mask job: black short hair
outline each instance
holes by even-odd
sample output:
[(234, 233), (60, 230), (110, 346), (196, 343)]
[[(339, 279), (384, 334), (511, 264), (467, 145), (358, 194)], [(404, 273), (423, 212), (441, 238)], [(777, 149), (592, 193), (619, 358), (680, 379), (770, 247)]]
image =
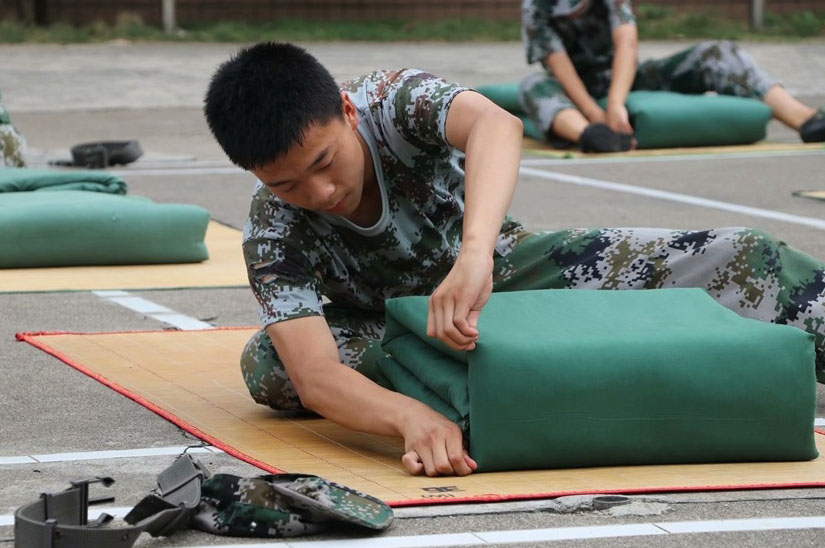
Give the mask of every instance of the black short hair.
[(325, 124), (336, 117), (343, 117), (339, 88), (332, 76), (314, 57), (301, 48), (287, 43), (266, 42), (243, 48), (229, 60), (221, 64), (213, 76), (205, 97), (204, 111), (208, 125), (219, 144), (232, 162), (247, 170), (259, 168), (285, 154), (295, 143), (300, 144), (307, 129), (315, 123)]

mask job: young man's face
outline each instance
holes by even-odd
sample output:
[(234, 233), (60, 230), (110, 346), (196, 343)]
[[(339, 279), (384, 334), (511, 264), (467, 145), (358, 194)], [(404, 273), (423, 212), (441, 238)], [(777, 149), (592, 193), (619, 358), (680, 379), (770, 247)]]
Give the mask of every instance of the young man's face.
[(361, 202), (364, 184), (365, 154), (357, 129), (358, 120), (357, 111), (347, 95), (342, 93), (343, 118), (336, 118), (325, 124), (316, 124), (307, 129), (302, 144), (296, 144), (284, 155), (261, 168), (250, 171), (275, 195), (286, 203), (304, 209), (349, 217), (353, 215)]

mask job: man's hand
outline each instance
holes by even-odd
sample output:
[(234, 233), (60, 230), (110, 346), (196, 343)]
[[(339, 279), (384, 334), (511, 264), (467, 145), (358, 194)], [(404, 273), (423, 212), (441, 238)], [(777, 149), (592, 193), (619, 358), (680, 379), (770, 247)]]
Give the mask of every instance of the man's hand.
[(583, 112), (584, 116), (591, 124), (599, 123), (608, 124), (608, 116), (606, 111), (600, 107), (597, 103), (593, 102), (593, 104), (590, 108)]
[(458, 426), (445, 417), (422, 404), (409, 417), (402, 428), (402, 432), (405, 442), (405, 453), (401, 461), (410, 474), (417, 475), (424, 473), (428, 476), (453, 475), (465, 476), (473, 472), (478, 466), (463, 447), (463, 434)]
[(452, 269), (430, 297), (427, 321), (427, 335), (438, 339), (454, 350), (473, 350), (479, 334), (477, 327), (479, 314), (489, 298), (492, 291), (492, 276), (493, 260), (491, 255), (483, 250), (475, 251), (463, 246)]
[(629, 117), (627, 109), (623, 104), (615, 103), (611, 103), (608, 107), (606, 114), (607, 119), (606, 123), (614, 132), (625, 134), (633, 134), (633, 129), (629, 121)]

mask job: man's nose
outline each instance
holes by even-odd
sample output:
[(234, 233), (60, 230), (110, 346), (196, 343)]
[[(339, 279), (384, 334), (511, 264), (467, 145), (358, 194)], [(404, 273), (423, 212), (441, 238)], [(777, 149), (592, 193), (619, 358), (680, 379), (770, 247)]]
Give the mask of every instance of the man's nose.
[(333, 182), (329, 177), (317, 176), (311, 178), (308, 182), (308, 192), (311, 204), (316, 208), (322, 209), (336, 205), (329, 202), (334, 198), (335, 186)]

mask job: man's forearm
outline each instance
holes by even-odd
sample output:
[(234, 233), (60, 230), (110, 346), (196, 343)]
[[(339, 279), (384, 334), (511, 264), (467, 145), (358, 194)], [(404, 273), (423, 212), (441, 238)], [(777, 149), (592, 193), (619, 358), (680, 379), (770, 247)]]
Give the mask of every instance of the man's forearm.
[(503, 220), (509, 208), (514, 193), (518, 175), (523, 127), (519, 120), (506, 112), (495, 109), (487, 112), (474, 124), (467, 141), (465, 175), (465, 214), (463, 228), (462, 251), (474, 250), (492, 255)]
[(635, 25), (626, 24), (618, 27), (613, 31), (613, 36), (615, 51), (612, 67), (611, 84), (608, 93), (608, 104), (624, 105), (635, 78), (637, 67), (637, 34)]
[(296, 379), (296, 388), (304, 407), (349, 429), (381, 435), (394, 436), (402, 435), (402, 426), (411, 414), (422, 409), (425, 405), (404, 395), (384, 389), (360, 373), (340, 363), (331, 360), (327, 362), (318, 362), (313, 367), (302, 372), (303, 382)]
[(559, 82), (567, 96), (586, 118), (591, 119), (594, 117), (594, 113), (602, 110), (593, 98), (592, 98), (566, 52), (562, 51), (549, 54), (546, 59), (546, 64), (550, 69), (553, 75)]

